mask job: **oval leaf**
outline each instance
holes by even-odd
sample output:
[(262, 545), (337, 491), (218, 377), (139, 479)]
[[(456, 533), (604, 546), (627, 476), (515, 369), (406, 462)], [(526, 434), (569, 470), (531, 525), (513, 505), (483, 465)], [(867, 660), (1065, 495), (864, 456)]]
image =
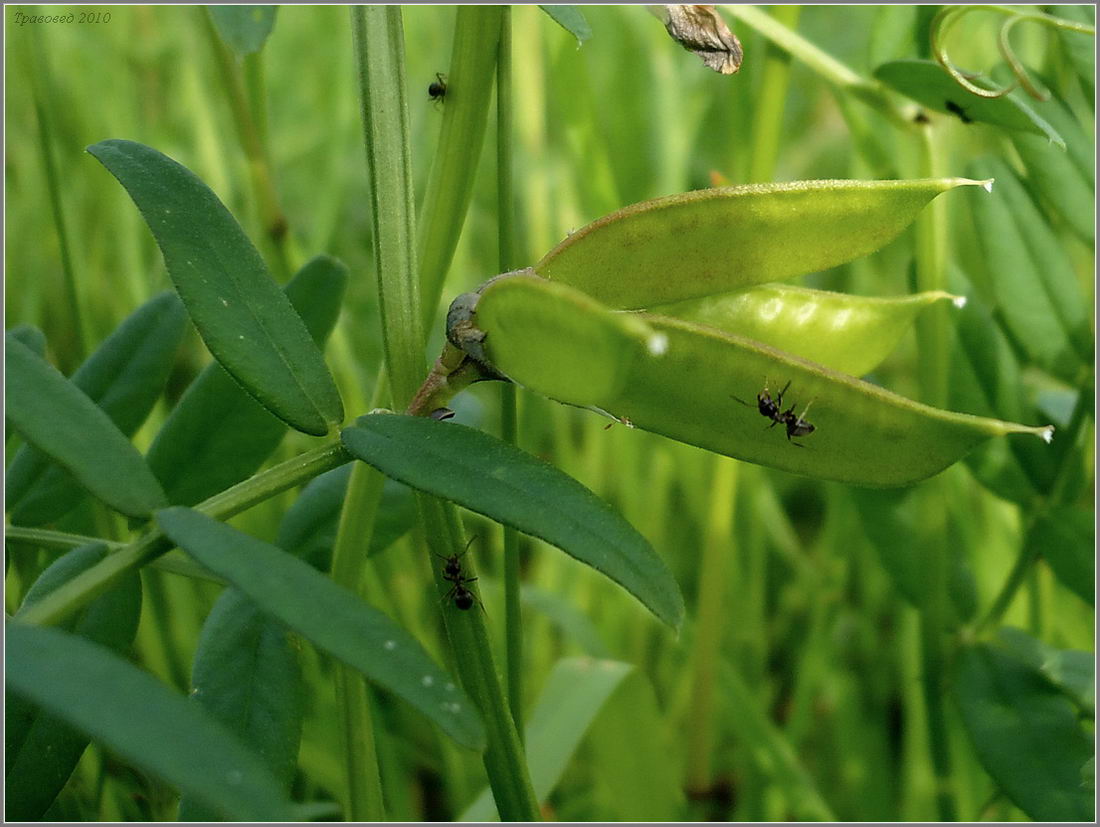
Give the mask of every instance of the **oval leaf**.
[[(68, 780), (89, 742), (88, 736), (74, 729), (58, 717), (43, 712), (29, 701), (15, 694), (6, 698), (5, 713), (6, 780), (5, 816), (14, 820), (40, 820)], [(137, 575), (132, 575), (98, 598), (67, 624), (77, 635), (123, 654), (129, 650), (136, 632), (141, 608), (141, 582)], [(102, 559), (107, 551), (103, 543), (93, 543), (73, 550), (52, 563), (33, 584), (15, 617), (19, 618), (23, 612), (59, 586)]]
[[(100, 407), (125, 436), (130, 437), (145, 420), (163, 391), (185, 330), (186, 314), (178, 298), (169, 291), (152, 299), (129, 316), (72, 375), (70, 381)], [(84, 494), (71, 476), (49, 460), (41, 451), (27, 445), (17, 453), (7, 472), (6, 499), (12, 522), (21, 525), (38, 525), (56, 520), (74, 507)]]
[[(955, 116), (965, 123), (979, 122), (1040, 135), (1065, 150), (1065, 143), (1054, 127), (1037, 114), (1030, 104), (1017, 91), (995, 98), (985, 98), (971, 93), (957, 83), (946, 70), (937, 63), (929, 60), (905, 59), (882, 64), (874, 72), (875, 77), (928, 109)], [(981, 78), (971, 78), (972, 82), (982, 86)]]
[(224, 729), (198, 708), (144, 672), (104, 648), (54, 629), (9, 622), (6, 628), (6, 681), (9, 690), (38, 704), (89, 735), (123, 757), (183, 791), (199, 797), (225, 819), (247, 821), (291, 820), (290, 806), (265, 768)]
[(778, 284), (768, 284), (736, 292), (651, 308), (652, 313), (704, 325), (759, 341), (850, 375), (861, 376), (873, 371), (889, 354), (909, 329), (920, 310), (938, 301), (957, 299), (941, 290), (894, 298), (865, 297)]
[(1041, 515), (1035, 521), (1027, 538), (1027, 544), (1045, 559), (1059, 581), (1089, 604), (1094, 606), (1095, 596), (1095, 517), (1093, 509), (1076, 506), (1059, 506)]
[(323, 435), (344, 417), (341, 399), (321, 354), (292, 305), (270, 276), (263, 261), (243, 230), (214, 193), (188, 169), (152, 148), (130, 141), (108, 140), (87, 148), (123, 185), (143, 214), (163, 253), (169, 275), (209, 350), (228, 372), (262, 404), (293, 427), (312, 435)]
[[(642, 349), (621, 364), (593, 366), (581, 360), (574, 365), (575, 373), (622, 371), (620, 391), (594, 401), (597, 407), (642, 428), (725, 455), (819, 478), (879, 487), (910, 484), (939, 472), (988, 437), (1020, 432), (1050, 436), (1051, 429), (1026, 426), (935, 409), (748, 339), (645, 313), (639, 318), (666, 343), (663, 350)], [(484, 289), (476, 309), (476, 324), (485, 334), (485, 352), (492, 364), (516, 347), (531, 356), (522, 363), (509, 362), (508, 377), (538, 392), (550, 394), (540, 383), (547, 364), (554, 365), (564, 337), (554, 329), (575, 329), (575, 321), (558, 322), (564, 314), (582, 312), (582, 303), (565, 306), (557, 300), (562, 288), (546, 289), (536, 278), (500, 279)], [(789, 383), (781, 405), (815, 426), (815, 431), (792, 440), (759, 412), (754, 400), (767, 387), (772, 399)], [(545, 304), (545, 322), (517, 331), (497, 323), (496, 301), (510, 307), (524, 300), (533, 308)], [(571, 398), (561, 381), (554, 383), (555, 399), (572, 404), (591, 404), (593, 400)], [(617, 315), (606, 309), (587, 307), (583, 312)]]
[(591, 28), (579, 8), (573, 5), (540, 5), (539, 8), (568, 32), (576, 38), (578, 47), (586, 40), (592, 36)]
[(1085, 733), (1072, 702), (1037, 670), (998, 647), (982, 643), (963, 650), (958, 657), (954, 688), (957, 704), (981, 763), (1010, 799), (1036, 821), (1092, 821), (1094, 809), (1093, 793), (1084, 787), (1084, 766), (1094, 753), (1092, 739)]
[[(195, 655), (191, 681), (191, 697), (259, 756), (286, 793), (292, 780), (297, 761), (305, 700), (297, 651), (285, 627), (264, 613), (238, 590), (230, 588), (224, 591), (206, 619)], [(214, 821), (214, 815), (200, 802), (186, 794), (180, 802), (179, 821)]]
[(475, 708), (459, 687), (431, 660), (417, 641), (388, 617), (307, 565), (276, 547), (246, 535), (199, 512), (178, 506), (157, 512), (157, 521), (167, 536), (199, 562), (240, 589), (260, 607), (323, 650), (413, 705), (464, 747), (479, 748), (484, 745), (484, 733)]
[(127, 516), (144, 517), (165, 503), (164, 493), (138, 451), (99, 407), (59, 372), (15, 338), (6, 336), (6, 417), (29, 442), (69, 471), (81, 485), (104, 502)]
[(615, 309), (637, 309), (731, 291), (756, 284), (785, 279), (839, 265), (875, 251), (896, 237), (936, 195), (958, 186), (981, 184), (967, 179), (949, 178), (901, 181), (810, 181), (701, 190), (634, 204), (610, 214), (569, 235), (534, 267), (540, 276), (572, 286)]
[[(161, 482), (171, 504), (193, 505), (250, 477), (274, 451), (286, 432), (286, 425), (248, 394), (216, 362), (207, 366), (191, 384), (158, 432), (147, 454), (148, 465)], [(322, 347), (337, 320), (347, 281), (347, 269), (340, 261), (326, 256), (317, 256), (305, 265), (286, 286), (285, 293), (318, 347)]]
[(621, 585), (664, 622), (675, 627), (682, 621), (683, 601), (673, 576), (645, 538), (616, 512), (577, 481), (552, 466), (496, 438), (466, 426), (424, 418), (384, 414), (361, 416), (354, 425), (342, 431), (343, 443), (353, 455), (407, 485), (451, 501), (551, 543)]

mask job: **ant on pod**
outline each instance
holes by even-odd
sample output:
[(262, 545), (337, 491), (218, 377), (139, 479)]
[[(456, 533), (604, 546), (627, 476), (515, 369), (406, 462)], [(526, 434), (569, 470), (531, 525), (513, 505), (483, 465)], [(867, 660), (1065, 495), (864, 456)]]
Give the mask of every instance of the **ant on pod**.
[[(765, 378), (765, 387), (757, 396), (757, 408), (760, 414), (771, 421), (768, 430), (778, 424), (785, 425), (787, 440), (797, 447), (804, 447), (799, 443), (793, 442), (792, 438), (810, 434), (815, 430), (815, 426), (804, 418), (813, 402), (807, 404), (801, 415), (794, 415), (794, 403), (786, 410), (782, 410), (783, 398), (791, 384), (790, 379), (773, 400), (768, 389), (767, 378)], [(733, 399), (746, 406), (752, 408), (751, 404), (735, 396), (731, 395)]]
[(442, 571), (443, 579), (453, 584), (451, 588), (443, 599), (453, 599), (454, 606), (463, 611), (470, 609), (475, 601), (480, 602), (476, 596), (465, 584), (476, 581), (478, 577), (464, 577), (460, 560), (469, 550), (472, 543), (477, 535), (471, 537), (462, 553), (445, 556), (432, 552), (445, 563)]

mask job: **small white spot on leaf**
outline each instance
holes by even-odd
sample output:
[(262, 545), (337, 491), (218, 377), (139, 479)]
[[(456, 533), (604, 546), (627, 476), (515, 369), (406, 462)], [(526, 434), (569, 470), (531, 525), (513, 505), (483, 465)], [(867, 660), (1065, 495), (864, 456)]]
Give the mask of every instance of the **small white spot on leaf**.
[(391, 640), (388, 640), (383, 643), (383, 648), (388, 651), (392, 651), (395, 650), (397, 645), (395, 641)]
[(668, 349), (668, 338), (666, 334), (662, 333), (655, 333), (648, 338), (647, 347), (651, 355), (658, 356), (664, 355)]
[(424, 675), (421, 680), (422, 685), (426, 687), (432, 686), (434, 682), (434, 678), (430, 675)]

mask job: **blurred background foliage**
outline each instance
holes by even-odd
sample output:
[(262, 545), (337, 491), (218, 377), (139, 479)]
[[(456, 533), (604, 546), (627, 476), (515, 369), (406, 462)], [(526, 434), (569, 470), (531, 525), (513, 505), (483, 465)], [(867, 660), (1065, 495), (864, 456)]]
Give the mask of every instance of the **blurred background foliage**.
[[(616, 587), (537, 541), (523, 538), (528, 704), (534, 703), (560, 657), (586, 655), (624, 661), (637, 667), (605, 704), (551, 796), (547, 814), (563, 820), (655, 818), (910, 820), (1024, 817), (983, 771), (952, 705), (944, 711), (950, 775), (937, 787), (922, 686), (923, 553), (946, 548), (955, 628), (987, 612), (1022, 551), (1035, 509), (982, 485), (963, 462), (918, 488), (937, 508), (906, 511), (907, 492), (866, 492), (726, 460), (520, 392), (520, 445), (571, 474), (615, 506), (650, 540), (675, 573), (688, 602), (688, 620), (677, 638)], [(745, 51), (738, 75), (716, 75), (669, 39), (660, 23), (640, 7), (583, 7), (593, 34), (583, 45), (532, 5), (513, 13), (518, 263), (533, 263), (568, 232), (625, 204), (691, 189), (755, 181), (762, 150), (776, 159), (766, 180), (920, 177), (917, 141), (728, 15)], [(66, 374), (134, 308), (169, 285), (160, 252), (126, 194), (83, 148), (110, 137), (140, 141), (180, 161), (211, 186), (274, 264), (202, 7), (79, 7), (112, 15), (109, 24), (15, 25), (10, 5), (6, 8), (6, 326), (33, 324), (46, 332), (49, 358)], [(266, 139), (293, 270), (317, 252), (339, 257), (351, 270), (347, 299), (326, 353), (351, 416), (365, 411), (381, 357), (367, 185), (347, 8), (287, 5), (248, 76), (266, 88)], [(460, 814), (485, 784), (478, 759), (443, 741), (428, 724), (379, 695), (380, 748), (389, 813), (396, 819), (448, 819)], [(1031, 424), (1067, 424), (1081, 393), (1092, 398), (1092, 365), (1072, 383), (1038, 369), (974, 292), (987, 258), (965, 195), (945, 196), (952, 289), (967, 295), (990, 339), (981, 362), (1009, 359)], [(929, 56), (928, 25), (937, 7), (809, 6), (774, 10), (811, 42), (865, 77), (887, 60)], [(192, 655), (217, 585), (148, 569), (135, 657), (162, 680), (186, 692)], [(413, 5), (404, 9), (414, 176), (422, 196), (444, 105), (429, 100), (428, 85), (448, 67), (454, 8)], [(93, 748), (50, 813), (59, 818), (140, 819), (172, 817), (172, 792)], [(1002, 619), (1056, 647), (1094, 651), (1092, 588), (1068, 589), (1044, 561), (1030, 569)], [(309, 690), (295, 798), (322, 803), (342, 796), (329, 665), (306, 645), (300, 651)], [(412, 535), (372, 559), (371, 592), (443, 662), (447, 657), (424, 557), (411, 552)], [(474, 195), (425, 358), (439, 352), (443, 312), (452, 297), (497, 273), (493, 129), (489, 129)], [(1094, 149), (1092, 89), (1077, 78), (1064, 38), (1025, 24), (1012, 33), (1017, 51), (1067, 103)], [(801, 281), (810, 286), (884, 297), (912, 292), (913, 232), (872, 256)], [(972, 161), (989, 156), (1029, 175), (1009, 132), (929, 112), (944, 175), (964, 175)], [(998, 63), (995, 23), (977, 13), (963, 20), (948, 41), (955, 64), (987, 72)], [(1057, 239), (1091, 308), (1094, 247), (1038, 194), (1037, 213)], [(164, 398), (134, 438), (142, 451), (209, 356), (192, 330), (174, 369)], [(500, 614), (500, 536), (492, 525), (470, 516), (489, 617)], [(1061, 504), (1091, 511), (1093, 494), (1091, 403)], [(905, 395), (919, 396), (917, 337), (910, 336), (870, 379)], [(64, 283), (58, 235), (46, 184), (46, 153), (53, 155), (72, 257), (78, 315)], [(486, 383), (456, 399), (459, 420), (497, 433), (497, 389)], [(270, 541), (298, 493), (292, 490), (233, 520), (247, 532)], [(5, 591), (10, 613), (55, 552), (13, 555)], [(65, 530), (118, 537), (125, 529), (86, 504), (57, 525)], [(952, 362), (952, 408), (963, 410), (974, 376)], [(783, 111), (776, 135), (757, 135), (758, 115), (779, 100)], [(271, 462), (298, 454), (311, 440), (291, 432)], [(1048, 533), (1033, 543), (1080, 543), (1080, 533)], [(789, 65), (789, 83), (777, 85), (776, 65)]]

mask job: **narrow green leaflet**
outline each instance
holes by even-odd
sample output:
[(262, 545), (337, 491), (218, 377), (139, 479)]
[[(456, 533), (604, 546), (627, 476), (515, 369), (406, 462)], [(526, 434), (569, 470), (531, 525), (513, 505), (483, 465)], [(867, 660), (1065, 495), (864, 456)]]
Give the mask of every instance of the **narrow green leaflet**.
[(1034, 104), (1047, 120), (1056, 126), (1066, 140), (1066, 152), (1062, 152), (1041, 137), (1019, 132), (1012, 133), (1013, 143), (1024, 164), (1029, 184), (1052, 206), (1056, 212), (1083, 241), (1090, 244), (1095, 241), (1095, 165), (1094, 142), (1065, 103), (1056, 97), (1048, 101)]
[(1006, 627), (998, 630), (998, 641), (1016, 657), (1041, 673), (1060, 689), (1089, 717), (1095, 718), (1095, 657), (1093, 653), (1076, 650), (1059, 649), (1048, 645), (1019, 629)]
[(31, 627), (13, 620), (6, 625), (6, 679), (8, 691), (32, 701), (71, 724), (122, 757), (186, 793), (199, 797), (225, 820), (252, 821), (291, 820), (290, 806), (269, 773), (229, 732), (193, 704), (105, 648), (52, 628)]
[[(162, 484), (170, 504), (193, 505), (249, 477), (274, 452), (286, 431), (286, 425), (242, 389), (215, 361), (194, 380), (158, 432), (147, 454), (149, 466)], [(283, 290), (318, 347), (322, 348), (338, 317), (347, 282), (347, 269), (340, 261), (327, 256), (317, 256), (304, 265)]]
[[(540, 801), (545, 800), (553, 790), (592, 722), (608, 699), (633, 669), (632, 664), (587, 658), (570, 658), (556, 662), (527, 724), (525, 744), (532, 784)], [(499, 817), (490, 791), (487, 787), (460, 817), (460, 821), (497, 821)]]
[[(5, 814), (10, 820), (40, 820), (68, 780), (89, 742), (88, 735), (74, 729), (59, 717), (43, 712), (27, 699), (14, 694), (7, 696), (5, 708), (5, 749), (6, 753)], [(142, 602), (141, 583), (137, 575), (132, 575), (98, 598), (67, 624), (68, 630), (91, 641), (108, 647), (124, 655), (129, 649), (136, 633)], [(23, 612), (59, 586), (104, 557), (107, 549), (103, 543), (93, 543), (73, 550), (53, 562), (33, 584), (15, 617), (19, 619)]]
[(1084, 786), (1083, 765), (1093, 757), (1093, 737), (1084, 730), (1073, 703), (1035, 668), (999, 646), (978, 644), (965, 648), (958, 656), (953, 684), (956, 702), (980, 762), (1010, 799), (1035, 821), (1092, 821), (1094, 817), (1093, 792)]
[[(350, 463), (318, 476), (307, 485), (281, 520), (275, 544), (322, 571), (328, 571), (342, 507), (353, 464)], [(391, 479), (386, 479), (374, 525), (368, 556), (382, 552), (408, 532), (416, 521), (416, 506), (412, 491), (407, 487)]]
[[(814, 477), (877, 487), (911, 484), (939, 472), (989, 437), (1024, 432), (1050, 438), (1050, 427), (1033, 427), (935, 409), (749, 339), (658, 316), (642, 314), (635, 319), (648, 327), (648, 347), (623, 349), (629, 356), (616, 364), (592, 364), (614, 352), (610, 347), (587, 356), (575, 354), (567, 335), (579, 326), (576, 315), (583, 313), (620, 319), (622, 315), (582, 301), (566, 301), (560, 284), (548, 287), (536, 277), (498, 279), (483, 290), (476, 308), (476, 325), (484, 334), (485, 355), (513, 381), (569, 404), (591, 405), (642, 428), (725, 455)], [(786, 386), (782, 406), (816, 427), (813, 432), (789, 440), (783, 427), (762, 416), (753, 402), (766, 386), (773, 401)], [(619, 383), (603, 397), (592, 399), (587, 376), (595, 373), (621, 376)], [(558, 353), (564, 348), (582, 394), (572, 397)], [(508, 319), (521, 306), (527, 317), (541, 316), (541, 324), (515, 328)], [(543, 385), (543, 374), (553, 374), (552, 386)]]
[[(959, 311), (954, 327), (955, 345), (950, 363), (949, 403), (953, 409), (977, 415), (1015, 420), (1029, 416), (1023, 396), (1021, 375), (1016, 355), (988, 309), (975, 299)], [(978, 481), (1000, 497), (1031, 506), (1039, 495), (1048, 493), (1055, 479), (1057, 455), (1044, 445), (1030, 440), (993, 440), (978, 447), (966, 457), (965, 461)]]
[(1050, 510), (1037, 518), (1026, 540), (1027, 544), (1044, 558), (1060, 582), (1091, 605), (1095, 605), (1095, 532), (1094, 511), (1089, 508), (1074, 506), (1061, 506)]
[(69, 471), (81, 485), (104, 502), (127, 516), (144, 517), (165, 503), (164, 493), (138, 451), (98, 406), (54, 368), (12, 336), (6, 338), (6, 417), (28, 441)]
[(466, 426), (423, 418), (386, 414), (362, 416), (341, 434), (345, 446), (356, 457), (409, 486), (446, 499), (550, 543), (612, 579), (637, 598), (661, 620), (675, 628), (682, 620), (684, 605), (676, 581), (646, 539), (606, 503), (565, 473), (501, 440)]
[(212, 18), (221, 38), (235, 53), (239, 58), (260, 50), (273, 30), (278, 7), (258, 5), (211, 5), (206, 7)]
[(651, 313), (703, 325), (758, 341), (814, 361), (842, 373), (861, 376), (871, 372), (885, 359), (910, 328), (920, 311), (939, 300), (963, 301), (942, 291), (888, 298), (866, 297), (778, 284), (767, 284), (731, 293), (653, 307)]
[[(165, 292), (148, 301), (126, 319), (73, 374), (69, 381), (98, 405), (125, 436), (130, 437), (144, 421), (163, 391), (183, 336), (187, 317), (180, 300), (172, 293)], [(84, 494), (74, 479), (36, 448), (26, 446), (17, 453), (6, 473), (6, 499), (12, 522), (21, 525), (40, 525), (57, 519), (73, 508)]]
[[(289, 789), (297, 762), (305, 700), (297, 649), (284, 625), (264, 613), (238, 590), (229, 587), (221, 595), (204, 623), (193, 666), (191, 682), (191, 698), (231, 731), (261, 759), (285, 792)], [(185, 795), (180, 804), (179, 821), (215, 821), (215, 814), (192, 796)]]
[[(1057, 32), (1069, 61), (1081, 84), (1090, 105), (1094, 104), (1095, 84), (1095, 60), (1096, 36), (1062, 29)], [(1089, 4), (1079, 5), (1057, 5), (1053, 10), (1057, 16), (1095, 27), (1095, 7)]]
[(576, 38), (578, 47), (586, 40), (592, 37), (591, 28), (578, 6), (570, 5), (540, 5), (539, 8), (562, 27)]
[(215, 195), (199, 178), (181, 165), (150, 147), (124, 140), (108, 140), (87, 149), (122, 183), (141, 211), (163, 253), (169, 275), (210, 352), (237, 381), (262, 404), (293, 427), (308, 434), (323, 435), (343, 418), (343, 405), (320, 352), (290, 302), (271, 277), (264, 262), (234, 218)]
[(782, 280), (842, 264), (880, 249), (902, 232), (932, 198), (955, 187), (983, 184), (966, 178), (892, 181), (827, 180), (708, 189), (661, 198), (625, 207), (573, 232), (534, 267), (539, 275), (578, 289), (614, 309), (638, 309), (736, 290), (756, 284)]
[(997, 179), (993, 197), (973, 200), (971, 207), (986, 266), (977, 285), (990, 294), (996, 306), (1002, 311), (1007, 329), (1024, 351), (1042, 367), (1076, 385), (1079, 370), (1093, 359), (1092, 325), (1075, 270), (1063, 246), (1010, 167), (998, 158), (986, 158), (972, 163), (968, 169), (977, 174), (986, 174)]
[(474, 749), (484, 746), (484, 733), (476, 709), (458, 686), (435, 664), (412, 636), (386, 616), (298, 559), (269, 544), (243, 534), (226, 525), (190, 509), (175, 507), (157, 512), (157, 522), (171, 540), (212, 571), (226, 579), (267, 612), (322, 649), (420, 710), (458, 743)]
[[(1026, 98), (1018, 91), (996, 98), (985, 98), (972, 94), (962, 87), (936, 62), (929, 60), (903, 59), (882, 64), (873, 72), (877, 79), (929, 109), (954, 116), (964, 123), (979, 122), (1001, 127), (1007, 130), (1018, 130), (1042, 136), (1064, 150), (1065, 142), (1051, 124), (1037, 114)], [(975, 83), (981, 84), (981, 79), (973, 79)]]

